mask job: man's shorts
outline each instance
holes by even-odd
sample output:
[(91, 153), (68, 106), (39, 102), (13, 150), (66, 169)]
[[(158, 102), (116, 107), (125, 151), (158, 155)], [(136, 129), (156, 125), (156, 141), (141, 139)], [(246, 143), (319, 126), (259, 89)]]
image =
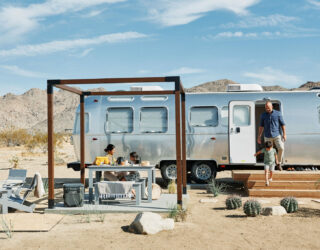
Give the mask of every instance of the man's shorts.
[(264, 165), (264, 170), (274, 171), (275, 169), (275, 164), (271, 165)]

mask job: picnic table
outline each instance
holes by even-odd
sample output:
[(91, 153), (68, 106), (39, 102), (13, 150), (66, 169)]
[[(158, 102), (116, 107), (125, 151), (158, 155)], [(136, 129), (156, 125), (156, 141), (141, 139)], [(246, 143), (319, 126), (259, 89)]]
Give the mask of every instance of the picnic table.
[[(138, 171), (138, 172), (142, 171), (146, 171), (148, 174), (147, 191), (148, 189), (148, 202), (152, 202), (152, 183), (155, 182), (155, 175), (154, 173), (155, 169), (155, 165), (144, 166), (134, 165), (125, 166), (119, 165), (114, 166), (110, 165), (102, 165), (98, 166), (96, 165), (92, 165), (87, 167), (89, 171), (89, 203), (93, 203), (93, 172), (108, 171), (114, 172), (131, 171)], [(96, 172), (96, 176), (97, 178), (97, 174)]]

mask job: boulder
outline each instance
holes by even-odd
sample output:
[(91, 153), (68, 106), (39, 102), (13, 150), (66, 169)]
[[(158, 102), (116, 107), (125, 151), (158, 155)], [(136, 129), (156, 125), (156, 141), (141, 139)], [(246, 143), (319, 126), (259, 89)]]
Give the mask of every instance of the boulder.
[(270, 207), (266, 207), (262, 209), (262, 215), (269, 216), (276, 215), (280, 216), (278, 215), (283, 215), (287, 214), (287, 213), (284, 207), (280, 206), (272, 206)]
[(174, 226), (174, 220), (172, 219), (166, 218), (168, 219), (164, 219), (158, 214), (157, 214), (150, 212), (142, 212), (144, 213), (139, 213), (129, 227), (129, 231), (134, 233), (143, 234), (155, 234), (163, 230), (173, 230)]
[(219, 201), (216, 199), (210, 198), (212, 199), (200, 199), (199, 202), (202, 203), (215, 203)]

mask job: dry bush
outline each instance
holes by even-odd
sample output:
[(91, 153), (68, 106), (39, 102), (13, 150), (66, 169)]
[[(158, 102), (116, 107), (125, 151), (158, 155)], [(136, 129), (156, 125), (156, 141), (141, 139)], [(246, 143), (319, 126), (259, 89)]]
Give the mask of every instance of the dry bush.
[(16, 156), (13, 156), (10, 160), (9, 158), (9, 162), (12, 168), (18, 168), (20, 163), (20, 159)]
[[(26, 129), (22, 129), (10, 128), (0, 132), (0, 144), (8, 147), (15, 146), (19, 146), (24, 145), (29, 152), (33, 152), (36, 148), (40, 149), (43, 153), (47, 152), (48, 142), (48, 137), (47, 133), (42, 133), (44, 132), (37, 131), (31, 134)], [(60, 133), (54, 133), (54, 140), (53, 144), (54, 148), (61, 147), (64, 142), (68, 140), (68, 134)]]
[(8, 147), (24, 145), (30, 140), (31, 136), (26, 129), (18, 129), (10, 128), (12, 129), (7, 129), (0, 132), (0, 144), (1, 144)]
[[(48, 149), (48, 137), (47, 133), (43, 133), (38, 131), (32, 135), (31, 139), (27, 142), (25, 146), (26, 146), (29, 152), (31, 152), (38, 148), (44, 153), (46, 153)], [(65, 139), (64, 136), (64, 134), (60, 133), (55, 133), (54, 136), (54, 140), (53, 144), (54, 148), (61, 147)]]

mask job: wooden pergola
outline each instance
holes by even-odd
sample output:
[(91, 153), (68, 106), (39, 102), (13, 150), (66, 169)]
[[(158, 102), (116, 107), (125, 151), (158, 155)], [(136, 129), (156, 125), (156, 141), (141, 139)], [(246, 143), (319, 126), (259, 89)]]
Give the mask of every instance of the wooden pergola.
[[(71, 92), (80, 96), (80, 163), (80, 182), (85, 184), (85, 107), (84, 102), (85, 96), (96, 95), (113, 96), (134, 95), (175, 95), (175, 113), (176, 135), (176, 155), (177, 177), (177, 204), (182, 205), (182, 193), (186, 194), (187, 190), (186, 185), (186, 150), (185, 99), (185, 92), (179, 76), (172, 76), (168, 77), (157, 77), (135, 78), (112, 78), (90, 79), (47, 80), (48, 124), (48, 196), (48, 208), (54, 208), (55, 204), (54, 199), (54, 148), (53, 144), (54, 138), (54, 125), (53, 112), (54, 108), (53, 97), (53, 88), (56, 87)], [(174, 82), (174, 90), (139, 91), (99, 91), (95, 92), (87, 91), (83, 91), (67, 85), (84, 84), (110, 84), (133, 83), (156, 83)]]

